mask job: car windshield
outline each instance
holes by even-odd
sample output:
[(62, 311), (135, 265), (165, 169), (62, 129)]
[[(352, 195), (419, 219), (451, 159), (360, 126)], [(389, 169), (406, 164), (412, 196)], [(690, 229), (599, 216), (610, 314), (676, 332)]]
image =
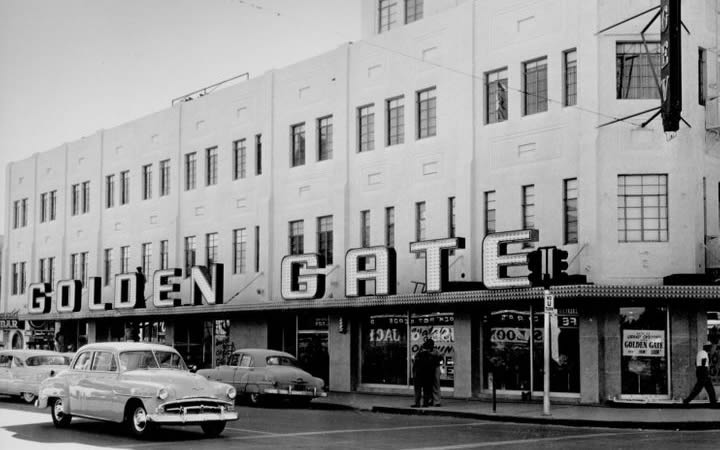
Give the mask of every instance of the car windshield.
[(297, 367), (296, 359), (283, 356), (268, 356), (265, 363), (269, 366), (273, 365), (277, 365)]
[(172, 368), (182, 370), (187, 370), (181, 356), (177, 353), (166, 351), (154, 351), (147, 350), (145, 351), (132, 351), (120, 353), (120, 364), (123, 371), (141, 369)]
[(42, 356), (35, 356), (27, 358), (26, 362), (25, 362), (27, 366), (59, 365), (70, 365), (70, 358), (65, 356), (57, 355), (44, 355)]

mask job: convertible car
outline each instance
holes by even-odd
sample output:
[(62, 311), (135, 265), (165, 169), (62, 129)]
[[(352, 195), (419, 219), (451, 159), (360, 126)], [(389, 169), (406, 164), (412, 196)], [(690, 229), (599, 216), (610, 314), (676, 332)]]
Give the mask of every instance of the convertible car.
[(39, 385), (46, 378), (50, 377), (67, 368), (71, 359), (61, 353), (44, 350), (1, 350), (0, 355), (0, 394), (13, 395), (19, 396), (29, 403), (34, 402), (37, 396)]
[(68, 370), (46, 380), (41, 384), (36, 405), (41, 408), (49, 407), (54, 425), (59, 428), (68, 426), (73, 416), (124, 423), (132, 435), (142, 437), (150, 433), (158, 425), (200, 425), (205, 435), (213, 437), (219, 435), (225, 428), (227, 421), (239, 419), (234, 404), (236, 390), (231, 385), (210, 381), (199, 375), (189, 372), (180, 354), (171, 347), (155, 344), (123, 342), (89, 344), (78, 350)]
[(312, 375), (298, 367), (297, 360), (290, 354), (278, 351), (265, 349), (241, 349), (234, 352), (231, 356), (228, 365), (222, 365), (212, 369), (203, 369), (196, 372), (212, 380), (221, 381), (232, 385), (249, 400), (252, 405), (259, 405), (263, 400), (272, 399), (289, 399), (298, 405), (308, 405), (313, 398), (327, 396), (323, 380)]

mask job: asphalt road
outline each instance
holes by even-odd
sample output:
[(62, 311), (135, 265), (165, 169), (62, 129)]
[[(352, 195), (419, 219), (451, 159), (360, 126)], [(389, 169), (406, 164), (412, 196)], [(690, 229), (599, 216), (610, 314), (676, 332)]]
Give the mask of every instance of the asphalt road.
[(126, 449), (233, 449), (384, 449), (443, 450), (484, 448), (561, 449), (705, 449), (720, 449), (720, 431), (654, 431), (509, 424), (442, 417), (394, 415), (346, 410), (309, 409), (284, 406), (257, 408), (239, 405), (241, 420), (230, 423), (220, 438), (205, 439), (199, 427), (164, 427), (152, 440), (142, 441), (128, 436), (120, 425), (74, 419), (69, 429), (54, 429), (48, 410), (41, 411), (19, 401), (0, 396), (0, 449), (41, 449), (45, 450), (109, 448)]

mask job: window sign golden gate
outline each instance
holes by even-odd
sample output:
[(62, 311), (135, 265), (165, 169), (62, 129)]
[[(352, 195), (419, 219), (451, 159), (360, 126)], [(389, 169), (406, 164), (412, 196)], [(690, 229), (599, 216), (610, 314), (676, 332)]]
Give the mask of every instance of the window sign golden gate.
[[(180, 292), (182, 270), (177, 268), (154, 271), (152, 301), (155, 308), (223, 303), (223, 264), (217, 263), (208, 268), (201, 266), (192, 266), (190, 275), (191, 294), (188, 302), (171, 295)], [(345, 293), (347, 297), (357, 297), (365, 294), (361, 286), (365, 281), (374, 281), (376, 296), (394, 295), (396, 291), (396, 253), (393, 247), (378, 246), (366, 248), (351, 249), (347, 251), (345, 261), (346, 274)], [(507, 246), (538, 241), (538, 230), (516, 230), (487, 235), (483, 241), (483, 252), (484, 286), (489, 289), (530, 287), (531, 283), (527, 276), (511, 277), (506, 274), (509, 266), (528, 266), (527, 252), (508, 253)], [(325, 291), (325, 276), (327, 269), (321, 256), (317, 254), (286, 255), (281, 262), (281, 295), (286, 300), (302, 300), (323, 298)], [(106, 303), (101, 297), (101, 277), (88, 277), (87, 310), (94, 311), (119, 310), (145, 308), (141, 275), (137, 273), (123, 273), (115, 276), (114, 300)], [(49, 283), (32, 283), (28, 290), (28, 309), (31, 314), (47, 314), (51, 312), (53, 299), (58, 313), (71, 313), (81, 311), (82, 285), (79, 280), (59, 280), (54, 293)], [(436, 293), (445, 291), (449, 283), (448, 274), (448, 255), (450, 250), (465, 248), (465, 239), (458, 237), (409, 243), (410, 253), (425, 253), (427, 292)], [(360, 262), (370, 257), (375, 259), (375, 268), (368, 269)]]

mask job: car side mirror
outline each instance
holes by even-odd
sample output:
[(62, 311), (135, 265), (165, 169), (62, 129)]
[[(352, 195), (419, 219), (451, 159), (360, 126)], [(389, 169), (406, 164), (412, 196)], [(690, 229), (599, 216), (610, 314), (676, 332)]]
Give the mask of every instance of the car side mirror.
[(196, 373), (198, 369), (197, 365), (190, 365), (189, 367), (189, 371), (192, 373)]

